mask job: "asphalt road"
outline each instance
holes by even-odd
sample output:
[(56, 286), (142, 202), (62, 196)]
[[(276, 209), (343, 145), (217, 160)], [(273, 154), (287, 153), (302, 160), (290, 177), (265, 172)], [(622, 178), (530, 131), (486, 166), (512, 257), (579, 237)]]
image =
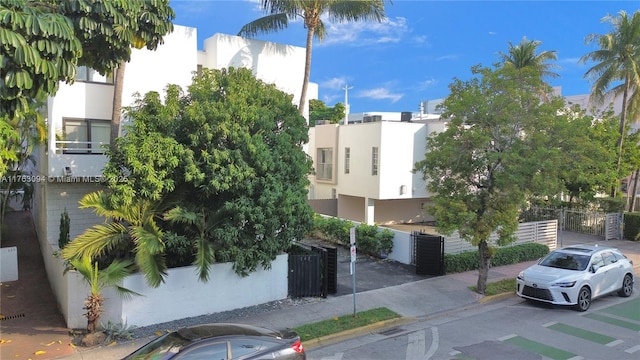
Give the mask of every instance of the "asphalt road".
[(413, 323), (396, 328), (308, 351), (307, 356), (308, 360), (336, 360), (375, 359), (422, 360), (432, 359), (471, 360), (528, 360), (543, 359), (566, 360), (587, 360), (640, 359), (640, 285), (636, 284), (634, 293), (629, 299), (611, 295), (595, 300), (589, 311), (582, 313), (566, 308), (528, 302), (516, 297), (512, 297), (502, 301), (476, 305), (468, 308), (421, 319)]

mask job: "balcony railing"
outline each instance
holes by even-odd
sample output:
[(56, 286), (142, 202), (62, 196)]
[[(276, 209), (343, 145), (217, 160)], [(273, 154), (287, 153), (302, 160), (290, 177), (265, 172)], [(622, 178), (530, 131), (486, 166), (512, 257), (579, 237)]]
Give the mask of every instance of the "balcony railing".
[(73, 141), (56, 141), (55, 153), (58, 154), (104, 154), (109, 144), (102, 142)]

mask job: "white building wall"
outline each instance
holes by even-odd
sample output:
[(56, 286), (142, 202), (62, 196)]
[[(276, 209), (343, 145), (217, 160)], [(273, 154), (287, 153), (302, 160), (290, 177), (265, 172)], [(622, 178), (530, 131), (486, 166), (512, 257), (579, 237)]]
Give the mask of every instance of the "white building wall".
[[(304, 75), (305, 57), (305, 48), (284, 44), (280, 44), (225, 34), (216, 34), (204, 40), (204, 46), (200, 58), (204, 67), (214, 69), (218, 69), (230, 67), (242, 67), (252, 69), (255, 76), (265, 82), (275, 84), (278, 89), (293, 95), (293, 103), (298, 106), (300, 97)], [(318, 86), (314, 83), (309, 83), (307, 93), (307, 100), (318, 98)], [(304, 115), (308, 120), (308, 105)]]
[(412, 171), (416, 162), (424, 158), (426, 147), (427, 128), (424, 124), (393, 122), (380, 122), (382, 137), (381, 141), (380, 162), (380, 189), (378, 199), (399, 199), (422, 198), (427, 196), (426, 185), (422, 178), (421, 174), (414, 174)]
[[(64, 183), (50, 182), (46, 184), (44, 195), (46, 193), (46, 239), (49, 244), (58, 246), (59, 234), (60, 217), (66, 208), (69, 215), (70, 221), (70, 239), (72, 240), (90, 227), (104, 222), (104, 217), (99, 217), (90, 209), (80, 209), (78, 203), (83, 196), (89, 193), (104, 189), (98, 183)], [(39, 234), (39, 237), (43, 235)]]
[[(132, 51), (131, 60), (126, 66), (123, 86), (122, 107), (133, 105), (136, 93), (143, 95), (152, 90), (162, 94), (168, 84), (176, 84), (185, 88), (190, 84), (194, 72), (197, 68), (197, 29), (176, 25), (173, 32), (164, 38), (164, 43), (154, 51), (143, 49)], [(48, 99), (48, 109), (47, 120), (49, 128), (48, 139), (56, 139), (56, 134), (63, 134), (63, 118), (111, 120), (114, 86), (110, 84), (78, 81), (71, 85), (62, 83), (56, 96)], [(100, 176), (107, 160), (106, 156), (97, 154), (64, 154), (60, 151), (56, 151), (56, 141), (48, 141), (49, 166), (45, 176), (64, 176), (65, 167), (69, 167), (74, 176)]]
[[(339, 130), (338, 151), (338, 164), (337, 168), (339, 181), (337, 185), (337, 193), (352, 196), (374, 198), (378, 198), (379, 194), (380, 174), (380, 167), (377, 175), (372, 175), (372, 147), (378, 147), (380, 157), (385, 151), (381, 146), (381, 122), (373, 122), (340, 126)], [(344, 155), (346, 146), (350, 148), (350, 174), (344, 174), (344, 164), (345, 160)]]
[(131, 60), (126, 66), (123, 88), (123, 106), (127, 106), (133, 103), (133, 93), (143, 95), (150, 91), (156, 91), (162, 95), (168, 84), (177, 84), (186, 89), (192, 82), (193, 73), (197, 70), (198, 61), (197, 46), (197, 29), (178, 25), (174, 25), (174, 31), (168, 35), (164, 37), (164, 44), (160, 45), (154, 52), (144, 49), (134, 49), (131, 56)]

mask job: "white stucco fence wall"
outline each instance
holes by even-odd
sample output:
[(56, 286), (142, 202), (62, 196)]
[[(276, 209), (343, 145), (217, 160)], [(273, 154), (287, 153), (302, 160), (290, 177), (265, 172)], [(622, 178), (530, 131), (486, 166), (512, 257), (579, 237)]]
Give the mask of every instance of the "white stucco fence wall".
[[(231, 263), (214, 264), (210, 270), (210, 277), (207, 283), (199, 282), (195, 267), (169, 268), (165, 283), (156, 288), (147, 287), (143, 274), (131, 275), (123, 281), (123, 286), (145, 296), (135, 296), (129, 299), (123, 299), (112, 289), (106, 289), (103, 293), (105, 298), (104, 309), (100, 322), (125, 323), (130, 326), (145, 326), (179, 319), (231, 310), (283, 299), (288, 296), (288, 254), (281, 254), (272, 262), (270, 270), (259, 269), (246, 277), (241, 277), (233, 271)], [(91, 290), (77, 272), (71, 271), (63, 275), (65, 263), (59, 258), (54, 256), (55, 246), (44, 246), (43, 255), (51, 285), (68, 328), (86, 328), (87, 322), (84, 313), (84, 300)]]

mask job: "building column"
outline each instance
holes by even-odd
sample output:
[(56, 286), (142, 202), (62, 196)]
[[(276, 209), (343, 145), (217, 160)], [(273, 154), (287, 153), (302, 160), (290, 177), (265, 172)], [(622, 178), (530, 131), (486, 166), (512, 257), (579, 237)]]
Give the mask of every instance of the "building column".
[(373, 225), (374, 224), (375, 214), (375, 199), (369, 198), (365, 198), (365, 220), (364, 222), (369, 225)]

